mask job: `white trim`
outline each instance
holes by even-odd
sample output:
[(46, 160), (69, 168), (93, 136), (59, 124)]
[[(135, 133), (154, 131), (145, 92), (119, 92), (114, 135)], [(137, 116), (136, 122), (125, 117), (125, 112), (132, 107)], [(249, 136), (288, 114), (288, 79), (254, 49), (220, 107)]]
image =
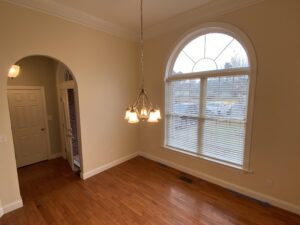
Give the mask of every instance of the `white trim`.
[(51, 159), (49, 160), (58, 158), (62, 157), (62, 152), (58, 152), (60, 153), (51, 153), (49, 159)]
[(111, 168), (116, 166), (129, 160), (133, 158), (134, 158), (139, 155), (138, 152), (132, 154), (118, 159), (114, 161), (113, 161), (101, 166), (84, 173), (81, 172), (81, 177), (84, 181), (85, 180), (93, 176)]
[(191, 152), (182, 149), (171, 147), (173, 146), (169, 146), (165, 145), (167, 146), (160, 146), (164, 149), (172, 151), (175, 151), (186, 156), (186, 155), (195, 158), (201, 159), (213, 164), (224, 167), (224, 168), (228, 168), (240, 171), (244, 173), (253, 173), (252, 171), (244, 169), (242, 166), (240, 166), (220, 160), (209, 157)]
[(197, 171), (167, 160), (159, 158), (151, 154), (143, 152), (139, 152), (139, 155), (146, 158), (156, 162), (158, 162), (162, 164), (185, 173), (204, 180), (220, 186), (227, 189), (237, 192), (250, 197), (256, 199), (260, 201), (269, 203), (269, 204), (280, 208), (297, 214), (300, 215), (300, 206), (275, 198), (271, 196), (254, 191), (249, 189), (218, 178), (212, 176), (202, 172)]
[(0, 219), (4, 214), (4, 212), (2, 208), (0, 208)]
[[(65, 64), (61, 63), (57, 66), (56, 75), (56, 82), (57, 94), (58, 102), (60, 131), (62, 151), (62, 155), (63, 159), (68, 157), (66, 150), (67, 147), (65, 138), (65, 129), (63, 125), (63, 124), (67, 124), (64, 117), (65, 109), (62, 104), (63, 95), (62, 92), (65, 92), (66, 95), (69, 88), (70, 89), (74, 90), (76, 116), (77, 130), (78, 151), (79, 151), (80, 164), (77, 163), (76, 166), (80, 167), (81, 171), (83, 171), (84, 170), (83, 165), (83, 155), (82, 150), (81, 131), (80, 114), (79, 105), (79, 99), (78, 88), (76, 78), (73, 73)], [(65, 77), (64, 76), (66, 72), (69, 72), (73, 78), (73, 80), (65, 81)], [(72, 168), (74, 171), (74, 165), (75, 163), (72, 164)]]
[(189, 73), (177, 74), (170, 75), (164, 79), (167, 82), (175, 80), (180, 80), (206, 78), (211, 77), (230, 76), (246, 75), (251, 73), (250, 68), (246, 67), (247, 68), (241, 68), (227, 69), (215, 70), (209, 71), (193, 72)]
[[(171, 49), (171, 52), (169, 53), (166, 61), (164, 78), (166, 79), (172, 76), (172, 70), (178, 55), (185, 46), (194, 39), (202, 35), (209, 33), (214, 33), (216, 32), (225, 34), (230, 36), (239, 41), (244, 48), (248, 56), (250, 72), (255, 74), (257, 71), (257, 67), (256, 56), (255, 51), (249, 37), (241, 30), (237, 27), (233, 25), (228, 23), (218, 22), (206, 22), (189, 30), (179, 37), (178, 41), (175, 43)], [(230, 71), (240, 70), (240, 68), (235, 69), (230, 69)], [(209, 72), (204, 72), (207, 73)]]
[(10, 3), (36, 11), (53, 16), (75, 23), (94, 29), (119, 37), (124, 38), (130, 40), (137, 40), (138, 37), (136, 32), (105, 20), (103, 19), (73, 8), (64, 5), (60, 3), (50, 0), (4, 0)]
[(46, 104), (45, 89), (43, 86), (7, 86), (7, 90), (38, 90), (41, 92), (42, 98), (42, 103), (44, 111), (45, 128), (46, 130), (47, 136), (46, 134), (47, 148), (47, 158), (50, 159), (51, 152), (50, 135), (48, 122), (47, 115), (47, 108)]
[(19, 208), (23, 207), (23, 203), (22, 199), (20, 199), (18, 200), (13, 202), (5, 205), (1, 208), (3, 209), (0, 208), (0, 215), (1, 213), (1, 209), (4, 215), (5, 214), (15, 210)]
[[(33, 10), (53, 16), (75, 23), (94, 29), (99, 30), (112, 35), (130, 40), (138, 41), (138, 33), (128, 28), (125, 28), (121, 26), (84, 12), (50, 0), (4, 0), (10, 3)], [(248, 6), (262, 2), (263, 0), (218, 0), (209, 2), (196, 8), (175, 16), (164, 21), (156, 24), (145, 29), (145, 38), (151, 38), (182, 28), (186, 27), (190, 24), (194, 24), (214, 17), (219, 16), (236, 11)]]
[[(83, 174), (81, 172), (81, 178), (85, 180), (95, 175), (111, 168), (127, 161), (137, 156), (141, 156), (150, 160), (157, 162), (177, 170), (188, 174), (214, 184), (218, 185), (222, 187), (242, 194), (258, 200), (280, 208), (300, 215), (300, 206), (281, 200), (277, 198), (254, 191), (215, 177), (209, 175), (205, 173), (194, 170), (178, 164), (158, 157), (148, 153), (142, 152), (137, 152), (130, 155), (121, 158), (92, 170), (87, 172)], [(12, 203), (8, 204), (2, 208), (0, 208), (0, 216), (1, 218), (1, 213), (5, 214), (19, 208), (23, 206), (22, 199), (19, 200)]]
[[(252, 43), (249, 38), (245, 33), (235, 26), (227, 23), (215, 22), (208, 22), (194, 28), (182, 35), (172, 49), (168, 56), (167, 61), (165, 68), (164, 81), (165, 79), (164, 86), (166, 86), (167, 82), (171, 80), (183, 79), (184, 75), (173, 75), (173, 68), (176, 60), (179, 54), (186, 45), (199, 36), (204, 35), (210, 33), (222, 33), (230, 36), (237, 40), (244, 48), (248, 57), (249, 65), (249, 88), (248, 105), (247, 118), (244, 149), (244, 158), (243, 169), (248, 171), (252, 170), (250, 163), (250, 155), (252, 139), (252, 126), (253, 120), (254, 102), (256, 81), (257, 69), (257, 64), (255, 51)], [(232, 72), (233, 76), (241, 72), (246, 71), (245, 68), (236, 68), (238, 69), (221, 70), (216, 74), (218, 75), (223, 73), (227, 75)], [(186, 75), (192, 78), (210, 75), (217, 71), (211, 71), (207, 72), (190, 73)], [(167, 146), (166, 139), (166, 133), (167, 121), (165, 118), (163, 129), (164, 129), (163, 146)], [(164, 103), (165, 109), (167, 104), (166, 100), (168, 93), (165, 87), (164, 96)], [(165, 117), (168, 115), (164, 112)]]
[[(62, 156), (67, 159), (67, 154), (65, 151), (66, 146), (67, 148), (65, 141), (65, 131), (62, 125), (62, 124), (67, 122), (65, 120), (64, 122), (64, 117), (62, 116), (64, 112), (64, 109), (61, 104), (62, 94), (61, 96), (61, 91), (63, 91), (67, 92), (68, 88), (74, 90), (75, 104), (76, 116), (77, 130), (77, 134), (78, 148), (80, 160), (80, 168), (82, 172), (84, 170), (83, 159), (82, 147), (81, 132), (80, 114), (79, 105), (79, 97), (77, 84), (76, 80), (71, 81), (67, 81), (60, 83), (56, 85), (57, 87), (58, 106), (59, 112), (60, 128), (60, 132), (61, 134), (63, 151)], [(75, 79), (75, 78), (72, 72), (72, 74), (74, 79)]]

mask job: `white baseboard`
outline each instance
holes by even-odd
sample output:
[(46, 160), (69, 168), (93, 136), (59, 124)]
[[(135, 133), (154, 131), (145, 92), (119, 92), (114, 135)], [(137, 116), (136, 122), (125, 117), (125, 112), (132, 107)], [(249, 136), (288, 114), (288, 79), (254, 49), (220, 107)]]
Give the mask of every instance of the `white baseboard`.
[(21, 198), (20, 200), (18, 200), (3, 206), (4, 207), (0, 208), (0, 217), (7, 213), (8, 213), (17, 209), (23, 207), (23, 202)]
[(300, 206), (295, 205), (285, 201), (257, 192), (237, 185), (218, 178), (209, 175), (183, 166), (170, 161), (159, 158), (151, 154), (150, 154), (143, 152), (139, 152), (139, 155), (146, 158), (156, 162), (158, 162), (165, 165), (185, 173), (218, 185), (230, 190), (237, 192), (250, 197), (269, 204), (280, 208), (300, 215)]
[(62, 153), (60, 152), (58, 153), (54, 153), (49, 156), (50, 161), (51, 159), (55, 159), (61, 157), (62, 157)]
[(87, 172), (83, 173), (81, 173), (81, 178), (84, 180), (89, 178), (95, 175), (111, 168), (127, 161), (139, 155), (138, 154), (136, 151), (136, 153), (126, 156), (116, 160), (109, 163), (96, 168)]
[[(237, 185), (215, 177), (209, 175), (189, 168), (183, 166), (175, 163), (155, 156), (144, 152), (139, 152), (126, 156), (104, 165), (89, 171), (85, 173), (81, 173), (81, 178), (85, 180), (95, 175), (111, 168), (127, 161), (139, 155), (153, 161), (158, 162), (175, 169), (191, 175), (231, 190), (242, 194), (258, 200), (283, 209), (300, 215), (300, 207), (294, 204), (275, 198), (271, 196), (260, 193)], [(0, 218), (4, 214), (10, 212), (23, 206), (22, 199), (11, 203), (4, 206), (0, 209)]]

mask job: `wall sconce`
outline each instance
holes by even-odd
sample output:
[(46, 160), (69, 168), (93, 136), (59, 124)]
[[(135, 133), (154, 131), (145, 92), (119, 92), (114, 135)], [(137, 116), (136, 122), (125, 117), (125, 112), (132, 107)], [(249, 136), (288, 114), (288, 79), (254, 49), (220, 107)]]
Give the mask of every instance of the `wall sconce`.
[(10, 69), (9, 70), (8, 77), (12, 79), (17, 77), (19, 74), (20, 70), (20, 66), (16, 65), (12, 65)]

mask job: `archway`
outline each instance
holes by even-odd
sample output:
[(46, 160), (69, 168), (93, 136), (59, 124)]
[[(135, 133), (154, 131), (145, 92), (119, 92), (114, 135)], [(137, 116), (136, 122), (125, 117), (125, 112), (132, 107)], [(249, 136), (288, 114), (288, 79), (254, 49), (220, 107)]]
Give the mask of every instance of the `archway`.
[(19, 65), (20, 69), (19, 75), (13, 79), (8, 78), (7, 83), (7, 91), (11, 123), (16, 157), (17, 167), (21, 167), (45, 160), (48, 160), (60, 157), (66, 158), (74, 171), (82, 170), (82, 161), (81, 140), (78, 89), (75, 77), (71, 70), (62, 62), (52, 57), (40, 55), (31, 55), (18, 60), (15, 64)]

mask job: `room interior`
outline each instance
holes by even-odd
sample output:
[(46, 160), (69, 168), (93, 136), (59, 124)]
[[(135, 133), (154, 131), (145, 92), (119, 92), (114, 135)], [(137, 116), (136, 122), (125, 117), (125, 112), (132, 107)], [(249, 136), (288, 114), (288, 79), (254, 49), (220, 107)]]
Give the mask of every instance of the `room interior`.
[[(28, 149), (24, 149), (24, 146), (31, 146), (31, 148), (39, 148), (38, 153), (44, 152), (46, 156), (42, 159), (52, 159), (62, 157), (67, 158), (73, 171), (81, 168), (81, 135), (79, 121), (79, 107), (77, 83), (73, 74), (64, 64), (55, 59), (44, 56), (28, 56), (16, 62), (19, 68), (19, 73), (17, 77), (7, 80), (8, 98), (16, 157), (17, 167), (23, 167), (43, 160), (34, 158), (36, 154)], [(14, 99), (17, 96), (24, 95), (37, 90), (42, 90), (42, 94), (41, 98), (45, 97), (42, 105), (25, 102), (25, 107), (31, 108), (32, 111), (20, 108), (24, 105)], [(34, 121), (35, 126), (31, 126), (29, 121), (33, 121), (33, 118), (28, 118), (28, 114), (32, 115), (38, 119), (39, 111), (37, 111), (29, 104), (33, 104), (37, 107), (44, 108), (45, 119), (41, 121), (38, 120)], [(35, 136), (35, 134), (40, 134), (40, 127), (43, 131), (42, 133), (48, 133), (44, 144), (41, 143), (33, 144), (30, 136)], [(31, 127), (37, 127), (37, 132), (29, 129)], [(22, 130), (26, 127), (26, 122), (29, 123), (26, 131)], [(27, 132), (26, 136), (22, 135), (22, 132)], [(25, 141), (20, 137), (25, 137)], [(33, 142), (38, 142), (38, 140), (33, 140)], [(27, 156), (23, 156), (26, 151)]]
[[(89, 1), (49, 0), (42, 1), (28, 0), (2, 0), (0, 4), (1, 49), (0, 59), (0, 225), (13, 224), (257, 224), (300, 224), (299, 131), (300, 119), (298, 63), (300, 47), (300, 32), (297, 28), (300, 20), (300, 2), (296, 0), (167, 0)], [(34, 86), (44, 90), (44, 105), (45, 133), (47, 148), (39, 159), (23, 160), (17, 154), (24, 146), (17, 143), (10, 94)], [(198, 48), (205, 50), (200, 60), (192, 60)], [(14, 79), (8, 77), (12, 65), (17, 65)], [(231, 48), (235, 58), (225, 51)], [(215, 52), (219, 53), (214, 57), (208, 57)]]

